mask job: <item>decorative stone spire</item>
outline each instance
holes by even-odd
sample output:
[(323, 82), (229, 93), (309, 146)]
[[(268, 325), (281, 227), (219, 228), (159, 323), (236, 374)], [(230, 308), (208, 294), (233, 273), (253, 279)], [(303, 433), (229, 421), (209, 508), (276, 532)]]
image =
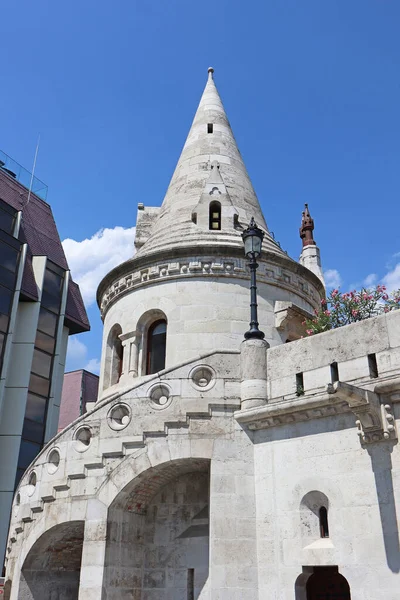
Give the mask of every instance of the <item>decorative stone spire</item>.
[(314, 222), (311, 216), (308, 208), (308, 204), (305, 204), (305, 208), (302, 214), (302, 221), (300, 229), (300, 237), (302, 240), (302, 251), (300, 257), (300, 263), (314, 273), (322, 282), (325, 285), (320, 257), (320, 251), (313, 238)]
[[(152, 225), (146, 239), (137, 244), (137, 257), (188, 246), (242, 246), (241, 231), (246, 228), (252, 216), (266, 233), (263, 245), (264, 249), (279, 255), (286, 255), (270, 235), (256, 195), (239, 151), (221, 100), (214, 82), (214, 70), (211, 66), (208, 70), (208, 79), (190, 130), (162, 205), (157, 215), (152, 220)], [(217, 198), (221, 205), (222, 216), (220, 229), (210, 231), (208, 213), (210, 201)], [(211, 192), (216, 198), (208, 198)], [(214, 181), (212, 189), (208, 189), (210, 184)], [(138, 231), (142, 226), (138, 222)]]
[(316, 245), (313, 237), (314, 223), (313, 219), (312, 219), (308, 208), (308, 204), (306, 202), (305, 209), (302, 214), (302, 221), (300, 229), (300, 237), (302, 240), (303, 247), (310, 245)]

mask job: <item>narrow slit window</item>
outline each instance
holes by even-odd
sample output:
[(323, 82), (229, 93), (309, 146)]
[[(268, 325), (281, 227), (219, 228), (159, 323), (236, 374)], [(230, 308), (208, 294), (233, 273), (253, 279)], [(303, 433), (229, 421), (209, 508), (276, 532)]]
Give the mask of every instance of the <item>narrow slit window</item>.
[(210, 203), (209, 212), (209, 229), (212, 230), (221, 230), (221, 205), (219, 202), (215, 201)]
[(194, 600), (194, 573), (195, 569), (191, 568), (187, 570), (187, 600)]
[(375, 353), (368, 355), (368, 359), (369, 373), (371, 378), (377, 378), (378, 376), (378, 368), (377, 364), (376, 355)]
[(328, 538), (329, 536), (328, 519), (328, 512), (326, 508), (327, 507), (322, 506), (319, 510), (319, 516), (320, 532), (321, 538)]
[(296, 394), (297, 396), (301, 396), (304, 395), (304, 380), (303, 373), (301, 372), (296, 374)]
[(213, 133), (213, 125), (212, 123), (208, 123), (207, 126), (207, 133), (209, 134)]
[(339, 373), (338, 366), (337, 362), (333, 362), (330, 366), (331, 376), (331, 382), (334, 383), (339, 381)]

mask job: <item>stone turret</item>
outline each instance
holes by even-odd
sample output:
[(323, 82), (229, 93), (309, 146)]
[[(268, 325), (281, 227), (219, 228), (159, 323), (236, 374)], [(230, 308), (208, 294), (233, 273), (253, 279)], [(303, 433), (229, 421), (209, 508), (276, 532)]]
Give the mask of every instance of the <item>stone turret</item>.
[[(99, 285), (97, 297), (104, 321), (104, 332), (100, 388), (107, 394), (116, 391), (116, 385), (129, 385), (133, 378), (141, 377), (149, 372), (148, 332), (154, 322), (162, 320), (166, 326), (166, 368), (207, 351), (211, 347), (238, 350), (249, 322), (249, 275), (241, 235), (253, 216), (265, 233), (257, 276), (259, 299), (259, 322), (271, 346), (296, 338), (285, 329), (290, 320), (292, 329), (297, 316), (304, 321), (304, 312), (309, 313), (319, 305), (324, 289), (318, 277), (288, 256), (275, 241), (269, 232), (266, 222), (237, 145), (210, 68), (206, 85), (188, 135), (161, 207), (149, 207), (139, 204), (136, 239), (136, 255), (110, 272)], [(114, 356), (123, 357), (123, 366), (110, 366)], [(286, 317), (290, 308), (290, 319)]]
[(314, 273), (321, 281), (325, 285), (321, 263), (320, 255), (320, 251), (313, 237), (314, 225), (314, 221), (311, 216), (309, 210), (307, 202), (305, 208), (302, 214), (302, 220), (300, 230), (300, 237), (302, 240), (302, 251), (300, 257), (300, 263)]

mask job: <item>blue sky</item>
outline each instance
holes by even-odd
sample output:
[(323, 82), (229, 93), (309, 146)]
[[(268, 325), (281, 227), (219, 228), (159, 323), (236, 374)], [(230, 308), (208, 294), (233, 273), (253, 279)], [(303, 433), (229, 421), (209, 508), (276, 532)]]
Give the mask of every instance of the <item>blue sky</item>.
[(297, 259), (300, 249), (298, 230), (303, 204), (307, 201), (316, 223), (315, 236), (320, 247), (324, 269), (331, 272), (332, 283), (340, 277), (343, 289), (360, 284), (370, 275), (400, 288), (400, 168), (400, 39), (399, 35), (400, 7), (398, 0), (246, 0), (218, 0), (210, 4), (187, 0), (118, 0), (114, 3), (89, 0), (62, 3), (51, 0), (15, 0), (2, 6), (0, 25), (1, 68), (0, 73), (0, 148), (29, 169), (32, 164), (38, 132), (42, 137), (35, 174), (49, 185), (48, 197), (68, 253), (73, 276), (82, 282), (93, 331), (76, 338), (70, 349), (68, 368), (95, 367), (100, 356), (101, 322), (92, 294), (105, 269), (129, 256), (132, 248), (137, 202), (160, 206), (205, 83), (208, 65), (215, 67), (215, 80), (270, 228), (290, 255)]

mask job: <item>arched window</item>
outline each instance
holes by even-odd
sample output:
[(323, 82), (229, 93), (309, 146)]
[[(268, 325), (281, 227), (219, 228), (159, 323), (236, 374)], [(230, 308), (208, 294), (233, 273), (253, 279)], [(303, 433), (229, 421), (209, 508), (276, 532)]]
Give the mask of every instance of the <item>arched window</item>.
[(320, 534), (321, 538), (328, 538), (329, 536), (328, 519), (328, 513), (326, 507), (322, 506), (321, 506), (319, 510), (319, 516)]
[(156, 321), (149, 327), (147, 337), (146, 374), (153, 374), (165, 369), (166, 345), (167, 322), (164, 318)]
[(106, 388), (110, 385), (114, 385), (119, 382), (122, 373), (123, 363), (123, 347), (119, 336), (122, 334), (122, 329), (118, 323), (111, 328), (108, 338), (107, 343), (105, 367), (104, 380), (104, 388)]
[(219, 201), (214, 201), (210, 203), (209, 212), (209, 230), (221, 230), (221, 205)]

